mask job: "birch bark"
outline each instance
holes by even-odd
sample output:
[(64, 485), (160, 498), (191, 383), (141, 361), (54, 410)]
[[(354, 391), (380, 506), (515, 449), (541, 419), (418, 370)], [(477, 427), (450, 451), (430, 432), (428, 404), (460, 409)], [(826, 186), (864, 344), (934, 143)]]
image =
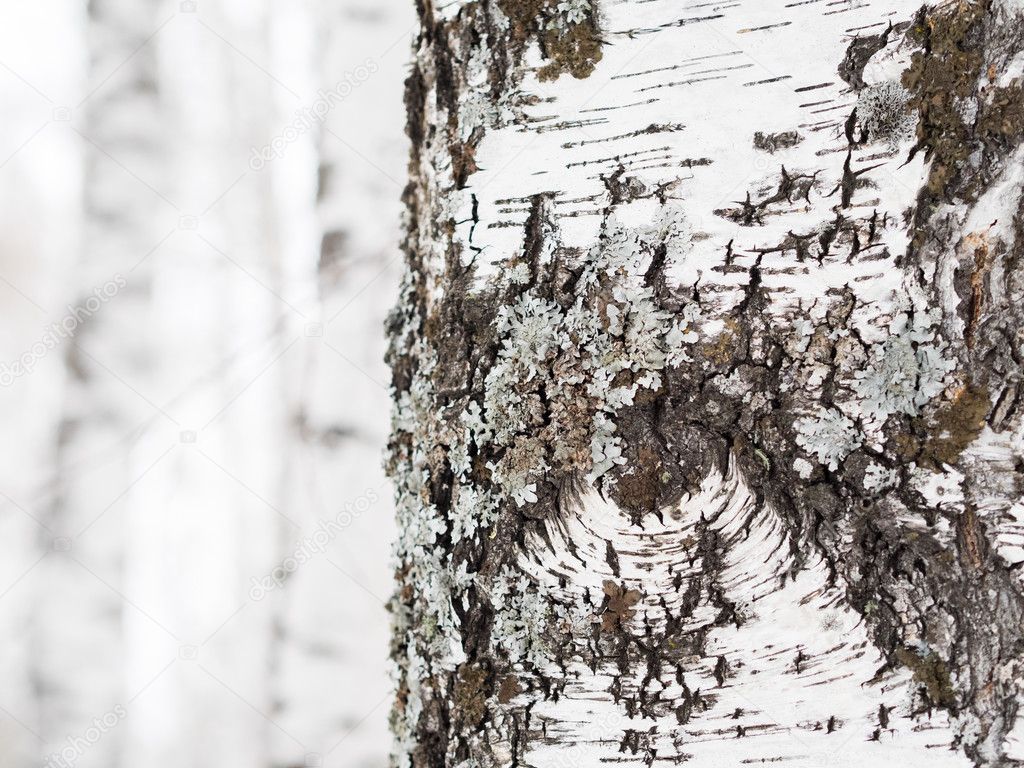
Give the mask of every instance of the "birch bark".
[(766, 0), (707, 5), (638, 0), (420, 1), (420, 34), (406, 91), (411, 155), (404, 287), (390, 324), (395, 413), (389, 467), (397, 485), (399, 527), (393, 652), (399, 692), (393, 714), (397, 765), (437, 766), (646, 764), (1019, 765), (1024, 758), (1024, 721), (1019, 720), (1024, 510), (1019, 499), (1022, 420), (1017, 405), (1020, 362), (1021, 93), (1023, 8), (1016, 0), (809, 2)]

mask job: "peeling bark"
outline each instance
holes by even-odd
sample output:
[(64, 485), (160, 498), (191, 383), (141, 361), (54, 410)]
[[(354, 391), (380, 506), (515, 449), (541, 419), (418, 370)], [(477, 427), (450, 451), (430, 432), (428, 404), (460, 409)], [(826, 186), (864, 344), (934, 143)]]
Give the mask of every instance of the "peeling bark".
[[(1020, 462), (1024, 425), (1019, 411), (1022, 188), (1020, 87), (1024, 9), (1016, 0), (919, 4), (903, 0), (831, 4), (764, 1), (684, 8), (669, 2), (453, 3), (421, 1), (421, 31), (407, 88), (410, 169), (404, 291), (389, 325), (396, 411), (388, 466), (396, 482), (399, 525), (393, 647), (398, 693), (393, 715), (397, 766), (516, 766), (689, 763), (1020, 765), (1024, 759), (1024, 720), (1018, 725), (1024, 609)], [(566, 41), (585, 32), (601, 49), (586, 69), (552, 68), (551, 33)]]

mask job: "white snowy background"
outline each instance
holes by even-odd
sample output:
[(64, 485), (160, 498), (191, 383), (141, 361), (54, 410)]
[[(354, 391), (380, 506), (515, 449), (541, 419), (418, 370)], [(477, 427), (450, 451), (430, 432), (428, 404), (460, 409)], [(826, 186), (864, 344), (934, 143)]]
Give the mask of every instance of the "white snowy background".
[(0, 0), (0, 303), (0, 412), (3, 446), (0, 483), (0, 766), (254, 768), (383, 766), (387, 756), (389, 550), (394, 531), (390, 492), (380, 465), (390, 417), (382, 322), (397, 292), (400, 199), (407, 155), (401, 90), (415, 18), (412, 0), (92, 0)]

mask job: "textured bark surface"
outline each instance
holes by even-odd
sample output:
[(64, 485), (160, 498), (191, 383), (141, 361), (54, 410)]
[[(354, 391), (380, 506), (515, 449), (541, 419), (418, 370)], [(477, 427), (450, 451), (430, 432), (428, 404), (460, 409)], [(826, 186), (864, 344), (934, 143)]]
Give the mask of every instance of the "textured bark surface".
[(395, 413), (389, 465), (399, 493), (394, 658), (399, 691), (393, 714), (398, 766), (517, 766), (682, 763), (701, 765), (1020, 765), (1024, 759), (1024, 720), (1018, 720), (1024, 628), (1021, 480), (1022, 420), (1018, 405), (1022, 331), (1021, 85), (1024, 7), (1016, 0), (809, 2), (758, 0), (685, 6), (666, 0), (420, 2), (421, 31), (407, 88), (410, 169), (404, 293), (390, 323)]

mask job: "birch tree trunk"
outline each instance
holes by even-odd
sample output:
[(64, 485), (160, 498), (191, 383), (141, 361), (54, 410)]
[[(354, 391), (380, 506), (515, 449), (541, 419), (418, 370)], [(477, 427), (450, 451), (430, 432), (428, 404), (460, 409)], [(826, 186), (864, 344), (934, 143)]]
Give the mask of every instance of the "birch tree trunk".
[(49, 551), (39, 568), (44, 599), (37, 599), (33, 630), (33, 674), (37, 688), (41, 762), (73, 762), (81, 768), (121, 765), (122, 732), (115, 728), (126, 715), (123, 679), (124, 627), (151, 621), (125, 598), (125, 526), (138, 502), (137, 482), (161, 454), (143, 435), (151, 425), (173, 427), (173, 418), (146, 396), (152, 326), (147, 323), (152, 274), (143, 258), (162, 237), (157, 220), (173, 214), (173, 206), (160, 189), (159, 155), (162, 143), (156, 55), (145, 43), (162, 22), (156, 3), (127, 3), (120, 0), (97, 0), (89, 3), (87, 25), (88, 89), (77, 106), (55, 109), (55, 119), (69, 121), (83, 148), (82, 200), (88, 201), (73, 271), (73, 294), (66, 296), (67, 313), (60, 323), (65, 340), (60, 346), (66, 374), (55, 454), (55, 492), (47, 504), (46, 535), (40, 538)]
[(1024, 765), (1024, 719), (1020, 719), (1024, 506), (1019, 502), (1024, 431), (1018, 400), (1023, 322), (1021, 311), (1024, 6), (1017, 0), (807, 2), (765, 0), (683, 5), (665, 0), (419, 1), (421, 28), (406, 92), (411, 155), (404, 287), (390, 323), (395, 415), (388, 467), (396, 482), (399, 526), (393, 652), (399, 691), (393, 714), (397, 765), (474, 767), (681, 763), (696, 765)]
[[(291, 442), (295, 451), (287, 509), (315, 545), (308, 559), (290, 575), (280, 595), (279, 658), (275, 676), (276, 722), (309, 746), (306, 751), (279, 733), (273, 744), (274, 765), (296, 766), (321, 760), (325, 764), (379, 765), (386, 755), (389, 690), (387, 675), (387, 626), (369, 623), (366, 617), (379, 615), (388, 590), (387, 543), (393, 539), (386, 478), (380, 465), (380, 454), (387, 441), (387, 423), (378, 416), (389, 408), (382, 328), (389, 307), (378, 298), (396, 292), (401, 259), (396, 246), (401, 221), (400, 182), (405, 155), (400, 88), (414, 13), (406, 0), (378, 0), (367, 3), (314, 0), (306, 10), (314, 33), (311, 111), (318, 117), (311, 133), (316, 152), (315, 249), (301, 251), (313, 257), (303, 263), (313, 297), (292, 411)], [(298, 546), (293, 535), (280, 559), (294, 558)]]
[(159, 87), (169, 139), (161, 154), (163, 187), (178, 209), (159, 234), (160, 244), (142, 263), (151, 273), (149, 350), (153, 356), (145, 392), (178, 422), (146, 435), (164, 453), (135, 486), (146, 502), (132, 511), (125, 549), (128, 596), (175, 634), (162, 637), (149, 621), (137, 621), (125, 628), (128, 716), (123, 732), (126, 765), (265, 766), (271, 726), (262, 714), (271, 712), (272, 695), (267, 682), (273, 635), (270, 613), (246, 599), (249, 580), (275, 562), (278, 526), (288, 526), (278, 474), (290, 455), (285, 438), (287, 416), (283, 393), (289, 349), (302, 328), (280, 275), (282, 255), (269, 172), (256, 175), (248, 166), (252, 148), (262, 146), (278, 125), (276, 99), (279, 92), (289, 109), (298, 97), (263, 71), (279, 74), (269, 50), (273, 22), (267, 3), (236, 4), (212, 0), (195, 5), (174, 3), (167, 11), (175, 16), (149, 44), (159, 58)]
[(0, 571), (0, 647), (4, 647), (0, 669), (5, 688), (0, 697), (0, 753), (5, 767), (24, 768), (39, 765), (39, 753), (44, 747), (39, 718), (40, 679), (36, 669), (39, 644), (34, 623), (35, 608), (48, 591), (43, 562), (53, 555), (55, 532), (46, 527), (46, 508), (53, 491), (53, 448), (59, 423), (63, 379), (61, 355), (50, 323), (60, 323), (69, 300), (67, 280), (81, 236), (79, 173), (81, 154), (77, 136), (58, 121), (57, 104), (78, 101), (82, 90), (84, 9), (60, 1), (3, 7), (0, 42), (5, 64), (20, 76), (8, 78), (0, 87), (6, 118), (0, 131), (2, 188), (0, 195), (0, 270), (5, 318), (0, 337), (0, 416), (5, 426), (3, 462), (0, 466), (0, 536), (3, 549)]

